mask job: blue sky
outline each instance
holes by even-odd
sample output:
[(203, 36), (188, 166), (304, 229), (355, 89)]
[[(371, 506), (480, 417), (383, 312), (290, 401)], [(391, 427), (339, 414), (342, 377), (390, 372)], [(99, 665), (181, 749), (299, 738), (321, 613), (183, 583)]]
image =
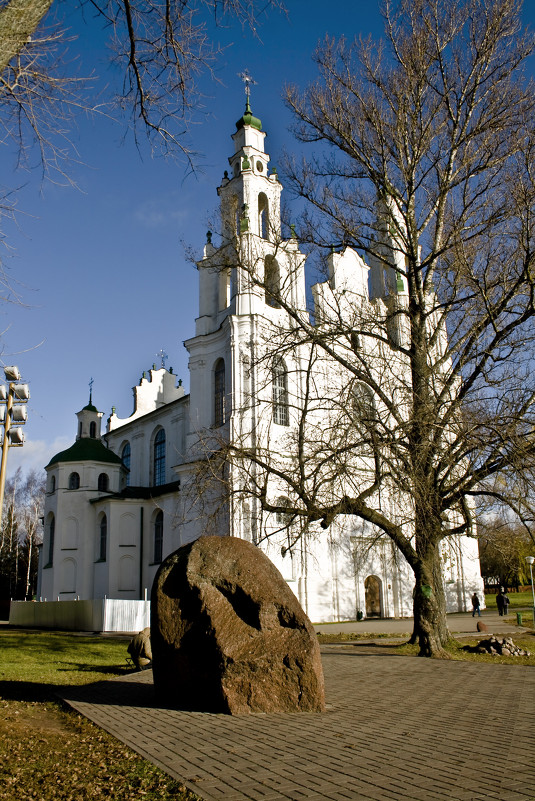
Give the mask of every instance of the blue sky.
[[(258, 83), (252, 90), (252, 107), (267, 133), (266, 149), (276, 165), (284, 148), (295, 153), (299, 148), (287, 131), (292, 119), (281, 98), (287, 81), (303, 87), (316, 76), (311, 53), (327, 32), (334, 35), (381, 34), (382, 26), (378, 0), (288, 0), (289, 17), (272, 12), (258, 29), (258, 39), (238, 24), (212, 33), (226, 48), (216, 66), (218, 82), (206, 76), (199, 80), (207, 111), (192, 130), (192, 146), (202, 154), (195, 175), (180, 163), (152, 157), (148, 147), (138, 150), (122, 125), (106, 117), (91, 118), (81, 115), (72, 136), (81, 160), (70, 170), (80, 189), (41, 183), (39, 170), (17, 173), (7, 147), (0, 150), (3, 184), (20, 188), (17, 194), (18, 223), (4, 225), (8, 249), (1, 255), (25, 305), (7, 304), (0, 307), (3, 364), (17, 364), (31, 389), (25, 447), (9, 449), (8, 475), (20, 465), (23, 469), (44, 467), (52, 455), (73, 443), (76, 430), (75, 413), (88, 402), (89, 380), (94, 379), (93, 400), (106, 419), (114, 405), (120, 418), (132, 413), (132, 388), (157, 359), (161, 347), (169, 355), (168, 363), (188, 387), (187, 355), (182, 342), (194, 334), (194, 318), (198, 315), (197, 272), (185, 254), (185, 245), (200, 255), (211, 215), (217, 205), (216, 191), (232, 151), (231, 135), (244, 107), (243, 85), (236, 74), (247, 68)], [(82, 19), (74, 4), (62, 4), (69, 28), (79, 38), (70, 45), (73, 54), (80, 54), (82, 72), (93, 68), (103, 82), (110, 79), (104, 35), (99, 25)], [(527, 0), (524, 17), (532, 24), (535, 20), (535, 0)]]

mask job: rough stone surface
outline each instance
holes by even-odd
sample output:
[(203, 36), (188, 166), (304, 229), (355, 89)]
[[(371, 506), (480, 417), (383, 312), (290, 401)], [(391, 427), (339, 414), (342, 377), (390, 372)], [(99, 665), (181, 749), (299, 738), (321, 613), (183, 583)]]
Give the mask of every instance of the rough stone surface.
[(525, 650), (514, 644), (513, 640), (509, 637), (498, 637), (493, 636), (484, 640), (480, 640), (476, 646), (464, 646), (464, 650), (481, 654), (488, 653), (495, 655), (510, 656), (528, 656), (532, 655), (529, 651)]
[(150, 627), (147, 627), (133, 637), (128, 646), (127, 650), (133, 662), (138, 669), (145, 667), (151, 663), (152, 659), (151, 641), (150, 634), (151, 632)]
[(252, 544), (238, 538), (206, 536), (172, 553), (162, 564), (153, 583), (151, 609), (151, 627), (154, 685), (159, 701), (174, 708), (235, 714), (262, 712), (324, 711), (324, 682), (318, 642), (313, 628), (288, 585), (266, 555)]

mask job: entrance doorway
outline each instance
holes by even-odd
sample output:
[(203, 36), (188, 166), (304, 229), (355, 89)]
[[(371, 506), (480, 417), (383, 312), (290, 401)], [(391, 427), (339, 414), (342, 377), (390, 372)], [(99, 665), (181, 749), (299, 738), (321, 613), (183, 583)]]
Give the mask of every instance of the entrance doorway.
[(376, 576), (367, 576), (364, 583), (365, 591), (366, 615), (368, 617), (381, 617), (381, 580)]

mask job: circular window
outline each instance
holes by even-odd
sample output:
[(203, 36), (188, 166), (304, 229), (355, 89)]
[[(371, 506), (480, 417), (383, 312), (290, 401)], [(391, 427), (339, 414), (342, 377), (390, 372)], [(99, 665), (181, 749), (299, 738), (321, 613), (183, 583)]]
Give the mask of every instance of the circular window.
[(263, 164), (261, 161), (257, 161), (256, 166), (258, 172), (263, 172)]

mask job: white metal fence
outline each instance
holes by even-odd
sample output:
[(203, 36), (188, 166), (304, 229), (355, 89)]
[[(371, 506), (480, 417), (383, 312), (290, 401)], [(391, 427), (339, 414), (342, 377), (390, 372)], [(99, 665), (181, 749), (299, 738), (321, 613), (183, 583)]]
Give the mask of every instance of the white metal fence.
[(84, 631), (115, 632), (137, 632), (150, 625), (150, 601), (110, 599), (96, 599), (92, 600), (56, 601), (12, 601), (10, 607), (9, 624), (16, 626)]

